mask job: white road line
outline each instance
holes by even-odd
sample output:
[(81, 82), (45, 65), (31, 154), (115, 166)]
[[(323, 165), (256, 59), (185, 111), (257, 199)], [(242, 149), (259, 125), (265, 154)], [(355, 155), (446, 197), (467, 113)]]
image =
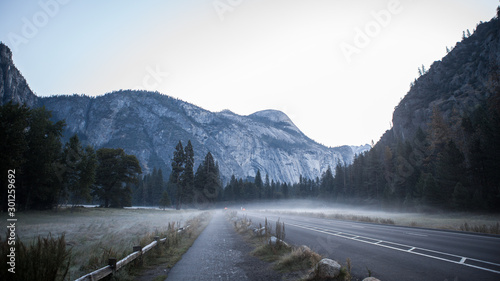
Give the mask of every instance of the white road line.
[(351, 227), (358, 228), (364, 228), (366, 227), (354, 225), (351, 225)]
[[(315, 228), (311, 228), (311, 226), (304, 225), (300, 225), (288, 223), (289, 225), (313, 231), (356, 241), (369, 244), (391, 249), (408, 253), (426, 257), (443, 261), (457, 264), (474, 268), (495, 273), (500, 274), (500, 271), (482, 267), (465, 263), (465, 260), (471, 260), (495, 266), (500, 268), (500, 264), (470, 258), (442, 252), (421, 248), (411, 246), (392, 242), (386, 241), (381, 240), (377, 242), (371, 242), (359, 239), (358, 238), (370, 239), (376, 241), (376, 239), (361, 236), (357, 236), (353, 235), (353, 237), (345, 236), (340, 234), (352, 235), (350, 234), (341, 232), (335, 233), (327, 232), (326, 229)], [(439, 254), (456, 258), (460, 258), (460, 261), (457, 261), (440, 257), (413, 251), (416, 249), (424, 251), (431, 253)], [(395, 247), (389, 246), (390, 244), (410, 248), (410, 250), (407, 250)], [(389, 245), (379, 244), (381, 243), (389, 244)]]
[(411, 235), (415, 236), (428, 237), (428, 235), (415, 233), (407, 232), (405, 234)]

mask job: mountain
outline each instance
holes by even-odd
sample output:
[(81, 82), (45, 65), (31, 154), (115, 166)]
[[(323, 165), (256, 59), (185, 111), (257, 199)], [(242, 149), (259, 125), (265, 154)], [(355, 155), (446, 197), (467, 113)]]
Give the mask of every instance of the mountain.
[(12, 59), (12, 54), (10, 50), (7, 46), (0, 42), (0, 99), (1, 105), (11, 100), (17, 103), (24, 103), (31, 107), (38, 104), (38, 99), (34, 93), (30, 89), (28, 84), (20, 72), (15, 66)]
[(233, 174), (238, 177), (253, 178), (258, 168), (263, 175), (268, 174), (271, 179), (284, 182), (297, 182), (301, 175), (308, 178), (315, 178), (321, 175), (329, 165), (333, 167), (338, 163), (347, 164), (353, 161), (354, 153), (350, 147), (327, 148), (306, 137), (283, 112), (272, 110), (263, 110), (247, 116), (238, 115), (227, 110), (214, 113), (188, 103), (159, 93), (133, 90), (115, 92), (94, 98), (85, 96), (57, 96), (39, 99), (40, 104), (52, 111), (55, 120), (67, 120), (66, 135), (78, 134), (82, 142), (91, 144), (97, 147), (123, 147), (127, 153), (136, 155), (147, 172), (158, 166), (169, 172), (171, 159), (176, 144), (180, 140), (185, 144), (191, 139), (195, 152), (195, 164), (199, 164), (209, 150), (219, 164), (221, 173), (227, 179)]
[(433, 111), (437, 110), (447, 123), (451, 124), (455, 117), (462, 117), (470, 114), (481, 104), (486, 102), (494, 92), (493, 88), (498, 81), (500, 58), (500, 24), (498, 18), (494, 18), (490, 22), (479, 24), (475, 32), (470, 37), (465, 37), (440, 61), (434, 62), (426, 73), (419, 77), (412, 85), (411, 89), (395, 109), (393, 116), (393, 127), (390, 133), (399, 139), (411, 141), (419, 128), (425, 131), (430, 123)]
[(472, 35), (464, 33), (464, 37), (441, 61), (437, 61), (411, 85), (410, 90), (395, 109), (393, 116), (393, 127), (384, 134), (374, 148), (359, 157), (336, 179), (341, 190), (346, 190), (343, 195), (347, 197), (354, 195), (365, 200), (383, 200), (404, 208), (421, 208), (427, 206), (457, 210), (475, 210), (500, 211), (500, 134), (500, 7), (496, 17), (488, 22), (479, 24)]
[(298, 182), (300, 176), (313, 179), (320, 176), (329, 166), (334, 167), (339, 163), (348, 164), (353, 161), (354, 156), (369, 148), (365, 146), (352, 148), (348, 146), (330, 148), (319, 144), (304, 135), (284, 113), (276, 110), (263, 110), (247, 116), (242, 116), (227, 110), (219, 112), (211, 112), (186, 102), (155, 92), (125, 90), (109, 93), (103, 96), (91, 97), (83, 95), (39, 97), (33, 94), (24, 78), (13, 64), (11, 51), (4, 45), (0, 43), (2, 80), (0, 80), (2, 104), (10, 100), (20, 103), (26, 103), (31, 107), (44, 106), (52, 112), (54, 120), (65, 120), (67, 125), (65, 129), (65, 141), (73, 134), (78, 135), (83, 144), (91, 144), (97, 148), (106, 147), (121, 147), (129, 154), (137, 155), (144, 172), (151, 172), (154, 167), (161, 168), (167, 176), (171, 169), (170, 164), (174, 149), (180, 139), (185, 146), (190, 139), (195, 151), (195, 168), (202, 161), (207, 152), (211, 152), (218, 164), (226, 182), (233, 173), (236, 177), (252, 179), (259, 168), (263, 176), (267, 173), (272, 180), (284, 182)]

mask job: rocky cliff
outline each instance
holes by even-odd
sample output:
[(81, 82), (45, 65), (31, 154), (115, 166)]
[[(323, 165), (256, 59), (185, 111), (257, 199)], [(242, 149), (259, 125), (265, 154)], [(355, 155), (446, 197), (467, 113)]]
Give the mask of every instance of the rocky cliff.
[(396, 108), (393, 114), (393, 127), (391, 133), (398, 139), (411, 141), (419, 127), (425, 131), (430, 121), (433, 110), (437, 110), (452, 127), (453, 118), (460, 118), (469, 114), (480, 104), (484, 103), (492, 94), (498, 80), (500, 61), (500, 22), (497, 17), (488, 22), (478, 25), (476, 31), (470, 36), (457, 43), (455, 47), (440, 61), (434, 62), (428, 72), (419, 77), (412, 85), (410, 90)]
[(168, 176), (174, 148), (180, 139), (185, 145), (190, 139), (195, 149), (195, 165), (199, 164), (209, 150), (218, 162), (225, 181), (232, 175), (243, 178), (253, 178), (258, 168), (263, 175), (269, 174), (270, 179), (283, 182), (297, 182), (300, 176), (313, 179), (320, 176), (330, 166), (334, 167), (337, 163), (348, 164), (352, 162), (354, 156), (370, 148), (369, 146), (328, 148), (315, 142), (303, 134), (284, 113), (274, 110), (263, 110), (247, 116), (237, 115), (228, 110), (214, 113), (188, 103), (156, 92), (136, 91), (118, 91), (94, 98), (82, 95), (43, 97), (37, 97), (31, 90), (26, 81), (13, 63), (12, 54), (8, 47), (0, 43), (0, 102), (3, 104), (11, 100), (17, 103), (24, 103), (31, 107), (44, 106), (52, 112), (54, 120), (66, 120), (65, 141), (73, 134), (78, 134), (83, 144), (91, 144), (97, 148), (106, 147), (123, 147), (126, 152), (137, 156), (145, 172), (150, 172), (154, 167), (163, 169)]
[(283, 112), (272, 110), (260, 111), (245, 117), (228, 111), (214, 113), (180, 100), (159, 93), (140, 91), (118, 91), (94, 98), (83, 96), (58, 96), (40, 99), (40, 104), (53, 111), (54, 120), (65, 119), (67, 124), (66, 135), (78, 134), (83, 142), (99, 147), (122, 147), (129, 153), (136, 154), (146, 172), (157, 166), (168, 171), (175, 146), (180, 139), (185, 144), (191, 139), (195, 152), (195, 165), (199, 164), (206, 153), (210, 151), (219, 164), (221, 173), (226, 179), (233, 174), (238, 177), (247, 178), (254, 177), (258, 168), (263, 175), (269, 174), (270, 178), (278, 181), (297, 182), (300, 175), (309, 178), (316, 178), (330, 166), (334, 167), (338, 163), (350, 163), (354, 156), (354, 149), (358, 153), (368, 148), (352, 148), (347, 146), (335, 148), (328, 148), (317, 143), (305, 136)]
[(31, 107), (37, 105), (38, 102), (36, 97), (29, 87), (28, 84), (20, 72), (15, 66), (12, 59), (12, 54), (9, 48), (1, 42), (0, 44), (0, 100), (1, 104), (7, 103), (7, 102), (12, 100), (16, 103), (24, 103)]

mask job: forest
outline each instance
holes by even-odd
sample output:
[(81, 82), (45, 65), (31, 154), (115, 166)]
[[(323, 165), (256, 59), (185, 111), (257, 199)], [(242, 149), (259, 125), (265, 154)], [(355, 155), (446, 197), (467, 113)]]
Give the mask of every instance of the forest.
[[(151, 173), (143, 175), (137, 158), (133, 155), (127, 155), (122, 148), (102, 148), (97, 150), (91, 146), (83, 146), (76, 134), (64, 145), (61, 140), (65, 121), (51, 122), (51, 113), (43, 108), (30, 109), (23, 105), (8, 103), (0, 108), (2, 146), (0, 151), (2, 170), (17, 169), (16, 195), (19, 210), (41, 209), (54, 209), (61, 205), (80, 205), (86, 203), (97, 203), (104, 207), (149, 206), (207, 209), (218, 203), (227, 204), (245, 203), (264, 200), (300, 199), (304, 198), (336, 202), (388, 206), (408, 210), (422, 210), (424, 206), (450, 210), (464, 210), (500, 211), (500, 130), (500, 96), (498, 91), (485, 102), (477, 107), (471, 114), (455, 118), (452, 123), (444, 119), (438, 108), (434, 108), (430, 122), (425, 130), (419, 128), (412, 140), (401, 141), (388, 131), (371, 150), (356, 156), (352, 164), (347, 166), (339, 164), (335, 167), (329, 167), (321, 176), (314, 179), (301, 178), (295, 183), (276, 182), (257, 170), (254, 179), (238, 179), (233, 175), (227, 184), (223, 186), (218, 164), (209, 151), (195, 173), (194, 164), (195, 152), (190, 140), (185, 147), (179, 140), (172, 157), (172, 173), (166, 177), (161, 169), (154, 168)], [(6, 190), (2, 189), (2, 197), (6, 197)], [(7, 205), (2, 205), (2, 209), (6, 210)]]
[[(61, 140), (65, 124), (64, 121), (51, 122), (51, 112), (47, 111), (44, 107), (31, 109), (24, 105), (14, 104), (10, 102), (0, 107), (0, 154), (2, 171), (15, 170), (16, 178), (15, 184), (10, 190), (15, 190), (16, 210), (36, 210), (55, 209), (59, 206), (68, 204), (77, 205), (87, 203), (93, 199), (101, 202), (103, 207), (116, 207), (131, 206), (131, 191), (128, 184), (136, 182), (141, 170), (138, 160), (134, 155), (127, 155), (122, 148), (103, 148), (96, 150), (91, 146), (83, 147), (77, 135), (72, 136), (68, 142), (63, 145)], [(1, 188), (1, 197), (6, 198), (8, 188)], [(2, 211), (7, 209), (7, 200), (1, 200)], [(7, 176), (0, 178), (2, 186), (7, 186)]]

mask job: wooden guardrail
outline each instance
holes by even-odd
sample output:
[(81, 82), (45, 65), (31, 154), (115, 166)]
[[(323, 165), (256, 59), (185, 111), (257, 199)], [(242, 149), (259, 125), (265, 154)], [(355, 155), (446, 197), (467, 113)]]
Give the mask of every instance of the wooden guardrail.
[[(118, 262), (116, 258), (108, 258), (108, 265), (97, 270), (87, 274), (75, 280), (76, 281), (95, 281), (100, 280), (124, 267), (126, 265), (133, 261), (139, 262), (137, 264), (142, 264), (142, 256), (149, 251), (161, 243), (165, 243), (168, 238), (159, 239), (159, 236), (156, 236), (154, 241), (144, 247), (138, 246), (133, 246), (133, 252)], [(186, 227), (178, 229), (177, 232), (182, 232), (190, 226), (188, 224)]]

